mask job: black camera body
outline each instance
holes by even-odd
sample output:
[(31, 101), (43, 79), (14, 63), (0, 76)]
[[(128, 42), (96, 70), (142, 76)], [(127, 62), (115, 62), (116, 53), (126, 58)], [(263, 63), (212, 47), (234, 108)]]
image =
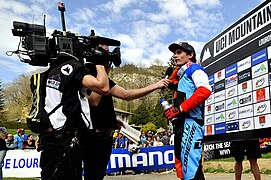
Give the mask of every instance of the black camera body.
[[(47, 66), (53, 60), (58, 58), (62, 54), (71, 55), (75, 57), (81, 61), (95, 64), (94, 59), (97, 59), (97, 55), (104, 60), (109, 62), (113, 62), (115, 66), (119, 66), (121, 63), (121, 59), (120, 48), (116, 47), (112, 52), (102, 51), (98, 50), (97, 48), (99, 44), (111, 46), (120, 46), (120, 41), (103, 37), (96, 36), (93, 29), (90, 36), (79, 36), (74, 33), (66, 32), (64, 16), (65, 7), (63, 2), (58, 5), (61, 15), (63, 31), (56, 30), (52, 33), (52, 37), (46, 37), (46, 29), (45, 25), (29, 24), (27, 23), (14, 21), (13, 24), (14, 29), (12, 29), (13, 36), (19, 36), (21, 39), (20, 43), (22, 43), (21, 46), (24, 50), (18, 50), (12, 53), (18, 54), (21, 61), (29, 64), (35, 66)], [(29, 57), (29, 59), (24, 59), (19, 55), (25, 55)]]

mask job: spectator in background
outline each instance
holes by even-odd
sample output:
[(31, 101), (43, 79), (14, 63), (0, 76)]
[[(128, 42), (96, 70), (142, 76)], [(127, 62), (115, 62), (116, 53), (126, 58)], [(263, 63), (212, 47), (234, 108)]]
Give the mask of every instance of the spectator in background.
[(146, 132), (142, 132), (140, 136), (140, 146), (143, 147), (144, 147), (145, 144), (147, 140), (145, 133)]
[(153, 143), (152, 136), (147, 136), (147, 140), (146, 140), (144, 148), (145, 147), (152, 147), (153, 145)]
[(15, 140), (12, 134), (8, 134), (7, 139), (4, 141), (6, 141), (6, 145), (9, 150), (16, 149), (18, 148), (18, 143), (16, 139)]
[(128, 148), (128, 139), (124, 136), (122, 136), (124, 135), (120, 132), (119, 131), (118, 138), (116, 138), (115, 143), (115, 148), (126, 148), (124, 149)]
[(232, 142), (232, 147), (233, 155), (235, 159), (235, 167), (234, 165), (235, 173), (235, 179), (237, 180), (241, 180), (242, 173), (243, 169), (242, 163), (244, 159), (245, 154), (250, 163), (250, 167), (255, 179), (256, 180), (261, 180), (260, 172), (259, 167), (257, 163), (257, 159), (260, 158), (261, 158), (260, 145), (258, 139), (255, 140), (235, 141)]
[(162, 141), (163, 145), (169, 145), (170, 137), (168, 134), (168, 132), (164, 132), (164, 134), (162, 138)]
[(8, 134), (7, 133), (6, 128), (2, 127), (0, 127), (0, 180), (2, 180), (3, 176), (2, 178), (2, 163), (6, 154), (7, 149), (6, 145), (5, 140)]
[(175, 134), (172, 134), (170, 137), (170, 142), (169, 143), (170, 145), (174, 145), (174, 140)]
[(23, 142), (22, 149), (35, 149), (36, 148), (35, 143), (35, 142), (33, 134), (28, 134), (27, 136), (27, 140)]
[(24, 133), (24, 129), (23, 128), (19, 128), (17, 131), (17, 133), (18, 134), (14, 135), (14, 139), (17, 140), (18, 145), (18, 149), (22, 149), (22, 147), (24, 140), (24, 135), (23, 137)]
[(153, 146), (155, 147), (158, 146), (163, 146), (163, 144), (159, 135), (156, 135), (154, 138)]

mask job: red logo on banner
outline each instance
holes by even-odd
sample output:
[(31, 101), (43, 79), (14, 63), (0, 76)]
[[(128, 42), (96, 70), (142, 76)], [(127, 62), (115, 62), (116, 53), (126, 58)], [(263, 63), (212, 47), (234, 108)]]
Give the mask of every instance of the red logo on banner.
[(208, 106), (207, 109), (207, 110), (210, 114), (211, 110), (211, 106)]
[(222, 73), (220, 70), (218, 73), (218, 77), (220, 80)]
[(256, 101), (258, 102), (266, 100), (265, 89), (259, 89), (261, 90), (257, 90), (256, 93)]
[(260, 116), (259, 119), (259, 124), (262, 126), (264, 126), (266, 121), (265, 116)]
[(242, 83), (242, 89), (245, 93), (247, 89), (247, 82), (243, 82), (245, 83)]
[(212, 135), (213, 131), (212, 133), (212, 125), (210, 125), (206, 127), (206, 135)]

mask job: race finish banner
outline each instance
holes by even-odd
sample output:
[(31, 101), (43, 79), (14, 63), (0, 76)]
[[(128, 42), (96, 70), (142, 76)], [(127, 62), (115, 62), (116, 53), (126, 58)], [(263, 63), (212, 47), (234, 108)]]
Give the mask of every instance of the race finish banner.
[(247, 139), (269, 137), (271, 130), (270, 98), (271, 62), (271, 1), (265, 1), (243, 17), (205, 45), (201, 53), (201, 64), (206, 70), (209, 77), (209, 82), (212, 87), (212, 95), (206, 100), (204, 109), (205, 133), (204, 142), (217, 142), (233, 140), (242, 140)]

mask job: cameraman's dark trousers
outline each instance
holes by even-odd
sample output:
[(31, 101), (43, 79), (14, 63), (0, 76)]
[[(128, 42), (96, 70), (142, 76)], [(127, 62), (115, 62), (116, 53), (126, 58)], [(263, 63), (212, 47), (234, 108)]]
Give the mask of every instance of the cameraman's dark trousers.
[(84, 180), (103, 180), (106, 171), (107, 165), (111, 155), (113, 139), (112, 134), (112, 130), (110, 129), (97, 129), (93, 131), (95, 132), (89, 131), (84, 138), (87, 138), (82, 142), (84, 142), (83, 146), (84, 146), (83, 154), (84, 168)]
[[(40, 136), (40, 148), (42, 151), (41, 153), (40, 166), (42, 170), (41, 175), (42, 180), (82, 180), (82, 167), (81, 146), (77, 143), (72, 143), (72, 139), (73, 141), (76, 133), (71, 131), (72, 132), (54, 132), (46, 133)], [(77, 138), (80, 140), (80, 137)]]

